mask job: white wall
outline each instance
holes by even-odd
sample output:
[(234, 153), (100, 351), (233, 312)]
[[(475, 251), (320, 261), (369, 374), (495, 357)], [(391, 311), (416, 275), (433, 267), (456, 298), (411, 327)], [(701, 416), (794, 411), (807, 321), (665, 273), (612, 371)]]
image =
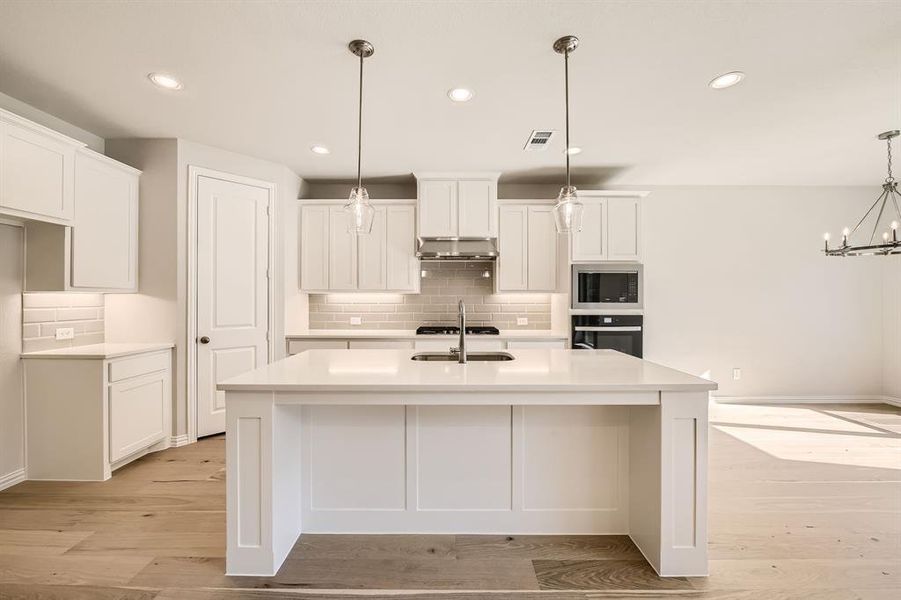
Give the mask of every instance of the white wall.
[[(296, 202), (301, 184), (300, 179), (284, 166), (183, 140), (130, 139), (107, 141), (107, 154), (144, 171), (141, 181), (139, 294), (107, 295), (107, 314), (106, 337), (108, 341), (173, 341), (176, 345), (175, 358), (173, 436), (184, 436), (188, 431), (187, 378), (187, 244), (188, 166), (198, 166), (275, 183), (277, 187), (275, 281), (277, 308), (273, 321), (273, 334), (276, 340), (283, 340), (285, 328), (285, 309), (283, 304), (297, 304), (290, 292), (297, 293), (296, 254), (288, 249), (296, 243)], [(276, 343), (277, 359), (283, 355), (284, 344)]]
[[(655, 187), (643, 203), (646, 316), (645, 355), (648, 359), (698, 374), (707, 373), (720, 384), (719, 396), (856, 396), (879, 397), (882, 393), (882, 356), (883, 305), (881, 277), (886, 257), (828, 258), (821, 253), (823, 231), (834, 233), (864, 212), (876, 193), (870, 188), (767, 187)], [(742, 368), (742, 380), (732, 380), (732, 367)]]
[(883, 269), (883, 382), (884, 394), (896, 402), (901, 404), (901, 256), (896, 255), (885, 259)]

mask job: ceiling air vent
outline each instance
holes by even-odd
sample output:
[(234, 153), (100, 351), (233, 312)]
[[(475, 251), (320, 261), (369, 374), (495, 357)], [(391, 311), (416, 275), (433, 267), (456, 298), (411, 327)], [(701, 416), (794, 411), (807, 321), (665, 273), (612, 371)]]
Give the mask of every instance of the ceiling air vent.
[(524, 148), (525, 151), (537, 151), (544, 150), (548, 147), (555, 132), (554, 130), (533, 130), (530, 135), (528, 140)]

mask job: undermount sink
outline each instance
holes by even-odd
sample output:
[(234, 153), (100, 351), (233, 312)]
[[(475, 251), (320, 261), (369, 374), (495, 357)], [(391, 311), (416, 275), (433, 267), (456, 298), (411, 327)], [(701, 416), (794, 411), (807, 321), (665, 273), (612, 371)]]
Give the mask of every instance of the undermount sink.
[[(498, 361), (510, 361), (515, 359), (511, 354), (504, 352), (469, 352), (467, 355), (467, 362)], [(410, 358), (415, 361), (435, 361), (456, 362), (460, 359), (456, 353), (423, 352), (415, 354)]]

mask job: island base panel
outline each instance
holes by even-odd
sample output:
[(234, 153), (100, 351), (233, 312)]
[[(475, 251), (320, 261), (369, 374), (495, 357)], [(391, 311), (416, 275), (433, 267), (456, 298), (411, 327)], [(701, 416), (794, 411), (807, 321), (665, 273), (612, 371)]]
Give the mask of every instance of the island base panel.
[(272, 393), (227, 392), (228, 544), (228, 574), (273, 575), (301, 533), (388, 533), (629, 534), (660, 575), (706, 575), (706, 449), (707, 393), (663, 393), (658, 406), (402, 406), (306, 406), (276, 403)]

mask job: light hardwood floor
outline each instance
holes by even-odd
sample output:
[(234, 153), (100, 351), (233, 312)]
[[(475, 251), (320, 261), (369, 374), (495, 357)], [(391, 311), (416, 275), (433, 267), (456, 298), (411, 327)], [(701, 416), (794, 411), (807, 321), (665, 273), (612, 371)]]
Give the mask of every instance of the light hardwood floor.
[(0, 493), (0, 599), (33, 598), (121, 600), (213, 600), (360, 597), (446, 600), (513, 597), (525, 600), (615, 599), (834, 600), (901, 598), (901, 410), (881, 405), (776, 407), (712, 405), (710, 446), (710, 577), (660, 579), (650, 569), (627, 538), (620, 536), (303, 536), (275, 579), (224, 577), (224, 440), (221, 436), (145, 457), (101, 483), (26, 482)]

